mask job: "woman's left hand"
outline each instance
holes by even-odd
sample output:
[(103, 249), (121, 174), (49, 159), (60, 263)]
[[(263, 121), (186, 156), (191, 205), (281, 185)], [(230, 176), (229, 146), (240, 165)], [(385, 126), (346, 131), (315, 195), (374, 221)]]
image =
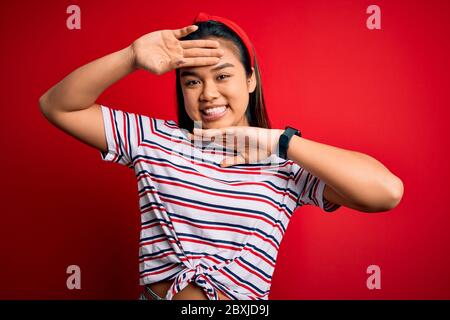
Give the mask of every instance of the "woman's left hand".
[(194, 135), (190, 137), (193, 139), (212, 140), (225, 148), (237, 151), (237, 156), (227, 158), (222, 161), (221, 167), (228, 167), (234, 165), (258, 162), (267, 158), (272, 154), (278, 154), (278, 144), (279, 138), (283, 131), (278, 129), (267, 129), (258, 127), (240, 126), (234, 126), (220, 129), (202, 129), (194, 128)]

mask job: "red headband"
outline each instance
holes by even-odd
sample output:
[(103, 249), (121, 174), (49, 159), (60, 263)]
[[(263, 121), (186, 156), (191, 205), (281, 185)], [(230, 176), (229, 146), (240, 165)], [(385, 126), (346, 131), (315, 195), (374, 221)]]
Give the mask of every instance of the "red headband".
[(194, 24), (197, 22), (201, 22), (209, 20), (212, 20), (220, 22), (224, 24), (231, 29), (238, 35), (245, 45), (249, 55), (252, 69), (254, 66), (254, 54), (253, 47), (250, 40), (247, 35), (242, 28), (240, 28), (237, 24), (230, 20), (222, 17), (212, 15), (202, 12), (200, 12), (194, 20)]

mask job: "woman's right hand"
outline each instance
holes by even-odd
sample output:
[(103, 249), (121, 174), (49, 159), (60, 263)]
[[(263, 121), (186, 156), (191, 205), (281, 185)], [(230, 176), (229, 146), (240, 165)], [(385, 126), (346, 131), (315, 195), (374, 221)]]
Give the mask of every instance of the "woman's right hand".
[(176, 68), (198, 66), (213, 65), (219, 62), (220, 58), (224, 53), (223, 50), (219, 49), (220, 44), (219, 41), (202, 39), (198, 40), (186, 40), (180, 41), (179, 39), (197, 30), (199, 26), (191, 25), (180, 29), (172, 30), (162, 30), (149, 33), (139, 38), (132, 43), (131, 47), (133, 51), (135, 59), (135, 67), (146, 70), (157, 75), (161, 75)]

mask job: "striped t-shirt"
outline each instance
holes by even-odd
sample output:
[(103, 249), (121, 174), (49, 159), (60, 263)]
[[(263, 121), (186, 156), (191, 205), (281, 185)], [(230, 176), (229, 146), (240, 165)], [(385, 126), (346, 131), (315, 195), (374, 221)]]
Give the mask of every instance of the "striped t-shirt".
[(234, 155), (232, 150), (224, 150), (214, 143), (201, 141), (191, 142), (185, 130), (180, 129), (175, 121), (159, 119), (101, 106), (107, 142), (108, 153), (101, 152), (102, 160), (119, 163), (133, 169), (137, 180), (141, 218), (139, 257), (140, 285), (166, 280), (173, 280), (165, 298), (169, 300), (191, 282), (201, 287), (209, 299), (218, 300), (217, 289), (232, 300), (267, 300), (280, 244), (294, 210), (303, 205), (315, 205), (328, 212), (334, 211), (340, 207), (323, 198), (325, 183), (292, 161), (283, 159), (274, 154), (265, 160), (256, 163), (237, 165), (225, 168), (219, 166), (223, 159)]

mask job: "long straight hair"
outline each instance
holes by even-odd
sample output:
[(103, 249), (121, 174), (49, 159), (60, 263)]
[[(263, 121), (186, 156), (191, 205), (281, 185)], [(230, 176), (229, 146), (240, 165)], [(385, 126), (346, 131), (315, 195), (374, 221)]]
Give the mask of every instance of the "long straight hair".
[[(221, 38), (227, 40), (231, 40), (238, 49), (239, 59), (244, 66), (247, 78), (251, 76), (252, 68), (251, 70), (250, 58), (245, 46), (239, 36), (232, 30), (225, 25), (217, 21), (209, 20), (202, 22), (195, 23), (199, 28), (194, 32), (180, 39), (181, 40), (191, 40), (204, 39), (212, 37)], [(254, 67), (256, 80), (256, 87), (254, 91), (249, 94), (249, 102), (246, 111), (246, 115), (249, 126), (252, 126), (271, 129), (271, 127), (265, 105), (260, 73), (256, 57), (255, 55)], [(184, 99), (181, 84), (179, 68), (175, 69), (176, 75), (176, 89), (178, 126), (192, 133), (194, 126), (194, 121), (190, 118), (185, 109)]]

